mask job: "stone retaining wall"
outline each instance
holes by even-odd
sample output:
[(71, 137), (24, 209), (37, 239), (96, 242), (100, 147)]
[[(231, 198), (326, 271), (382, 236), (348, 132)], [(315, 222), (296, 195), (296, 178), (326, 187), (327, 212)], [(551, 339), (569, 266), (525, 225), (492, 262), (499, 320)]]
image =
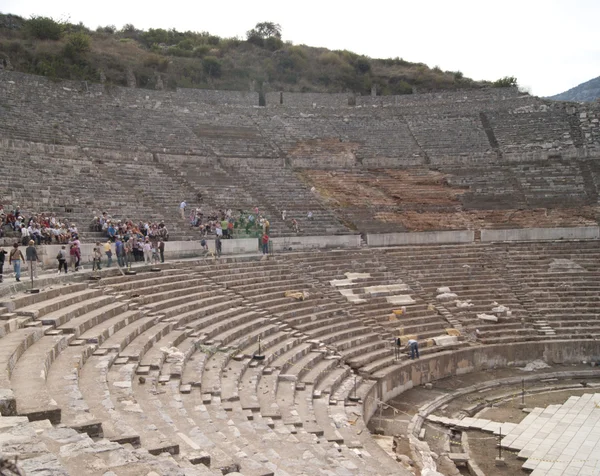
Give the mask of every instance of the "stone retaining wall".
[(412, 245), (440, 244), (443, 243), (470, 243), (474, 241), (474, 231), (470, 230), (460, 230), (458, 231), (417, 232), (411, 233), (397, 233), (367, 234), (367, 244), (374, 247), (385, 246)]
[(539, 359), (551, 364), (564, 364), (580, 362), (600, 355), (600, 341), (586, 340), (579, 341), (568, 340), (564, 341), (514, 343), (509, 346), (503, 344), (466, 348), (434, 354), (408, 363), (380, 378), (363, 400), (363, 416), (367, 423), (377, 410), (379, 401), (387, 401), (416, 386), (449, 377), (486, 369), (523, 366), (534, 360)]
[[(294, 251), (331, 248), (355, 248), (360, 246), (360, 235), (303, 236), (287, 238), (279, 237), (271, 239), (275, 253), (290, 248)], [(170, 241), (165, 243), (165, 260), (200, 256), (203, 252), (199, 241)], [(243, 239), (222, 240), (222, 251), (223, 255), (254, 253), (259, 253), (259, 238), (247, 238)], [(43, 245), (36, 248), (44, 267), (57, 266), (56, 256), (62, 245)], [(93, 248), (97, 245), (92, 243), (85, 243), (81, 245), (82, 252), (81, 262), (83, 265), (92, 263)], [(214, 240), (207, 240), (209, 250), (214, 253)], [(102, 248), (103, 263), (107, 260)], [(116, 261), (113, 243), (113, 261)], [(23, 254), (26, 247), (21, 247)]]
[(503, 229), (481, 230), (481, 242), (506, 241), (532, 241), (555, 240), (590, 239), (596, 239), (600, 238), (600, 231), (599, 227), (592, 226), (592, 227), (553, 228), (536, 228), (514, 229)]
[(329, 248), (355, 248), (360, 246), (361, 240), (360, 235), (335, 235), (331, 236), (308, 236), (286, 237), (275, 237), (271, 240), (275, 251), (280, 251), (291, 248), (292, 251)]

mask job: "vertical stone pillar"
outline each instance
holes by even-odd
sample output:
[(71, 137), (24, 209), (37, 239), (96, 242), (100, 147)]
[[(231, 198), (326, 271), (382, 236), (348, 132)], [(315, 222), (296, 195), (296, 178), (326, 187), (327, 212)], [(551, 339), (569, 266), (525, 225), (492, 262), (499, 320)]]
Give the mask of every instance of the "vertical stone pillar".
[(161, 76), (160, 73), (156, 72), (155, 73), (155, 89), (158, 90), (163, 90), (164, 88), (164, 84)]
[(137, 84), (135, 74), (134, 76), (133, 70), (129, 68), (127, 71), (127, 78), (126, 76), (127, 82), (127, 87), (132, 88), (136, 88)]

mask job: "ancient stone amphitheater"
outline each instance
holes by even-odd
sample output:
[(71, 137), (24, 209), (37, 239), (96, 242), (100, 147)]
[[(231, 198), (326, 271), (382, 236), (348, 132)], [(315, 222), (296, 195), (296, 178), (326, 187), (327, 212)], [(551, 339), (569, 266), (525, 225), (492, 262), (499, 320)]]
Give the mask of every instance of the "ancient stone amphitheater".
[[(134, 276), (110, 268), (91, 281), (89, 273), (38, 279), (39, 293), (26, 293), (27, 283), (0, 284), (0, 452), (6, 463), (15, 459), (23, 474), (172, 475), (393, 475), (473, 474), (600, 475), (600, 395), (593, 393), (600, 379), (596, 364), (600, 359), (598, 192), (600, 188), (600, 106), (548, 102), (508, 88), (395, 97), (271, 93), (261, 107), (256, 93), (188, 90), (157, 92), (49, 80), (10, 72), (0, 72), (0, 198), (5, 208), (18, 205), (24, 212), (50, 211), (83, 225), (100, 210), (118, 217), (165, 220), (171, 231), (166, 263), (157, 271), (140, 266)], [(176, 214), (179, 201), (203, 207), (264, 210), (271, 220), (275, 253), (262, 260), (254, 240), (227, 240), (221, 260), (197, 257), (197, 237)], [(403, 346), (411, 336), (420, 341), (421, 358), (413, 360), (391, 343), (398, 336)], [(282, 209), (300, 222), (301, 234), (280, 218)], [(39, 251), (51, 263), (54, 249)], [(98, 236), (87, 230), (83, 238), (92, 241)]]

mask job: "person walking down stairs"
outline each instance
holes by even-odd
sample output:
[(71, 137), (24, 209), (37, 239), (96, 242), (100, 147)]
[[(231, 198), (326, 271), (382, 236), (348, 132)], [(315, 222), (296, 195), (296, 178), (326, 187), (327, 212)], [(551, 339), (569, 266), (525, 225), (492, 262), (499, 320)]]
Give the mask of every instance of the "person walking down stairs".
[(180, 211), (181, 218), (184, 219), (185, 219), (185, 210), (187, 206), (187, 204), (185, 200), (181, 202), (179, 207)]
[(22, 252), (18, 249), (18, 243), (14, 243), (13, 248), (9, 255), (9, 265), (13, 265), (16, 281), (19, 282), (20, 278), (21, 264), (24, 259)]

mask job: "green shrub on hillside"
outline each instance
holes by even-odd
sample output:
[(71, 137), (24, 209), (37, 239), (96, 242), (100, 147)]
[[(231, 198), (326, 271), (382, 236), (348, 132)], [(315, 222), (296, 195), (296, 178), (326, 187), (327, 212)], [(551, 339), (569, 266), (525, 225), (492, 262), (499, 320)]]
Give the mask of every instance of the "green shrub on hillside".
[(516, 87), (517, 85), (517, 78), (513, 76), (506, 76), (504, 77), (499, 79), (493, 82), (491, 86), (501, 88), (506, 87)]
[(115, 25), (109, 25), (102, 27), (103, 26), (98, 26), (96, 30), (97, 33), (103, 33), (112, 35), (116, 33), (117, 30)]
[[(443, 71), (418, 63), (410, 63), (400, 58), (374, 59), (345, 50), (335, 51), (284, 42), (281, 37), (281, 26), (272, 22), (257, 23), (244, 38), (221, 38), (208, 32), (178, 31), (174, 29), (158, 29), (140, 30), (130, 23), (118, 31), (113, 25), (100, 26), (92, 33), (83, 25), (58, 22), (46, 17), (34, 17), (30, 20), (0, 15), (0, 53), (5, 55), (15, 70), (45, 75), (54, 78), (98, 80), (100, 69), (104, 72), (106, 84), (127, 85), (127, 70), (135, 73), (139, 87), (154, 88), (156, 84), (156, 72), (160, 72), (163, 83), (168, 88), (187, 87), (247, 90), (249, 87), (259, 91), (267, 81), (264, 91), (321, 92), (353, 92), (357, 94), (370, 94), (371, 84), (377, 84), (379, 94), (411, 94), (416, 86), (422, 92), (444, 89), (481, 87), (483, 83), (464, 78), (461, 72)], [(38, 39), (62, 39), (41, 43)], [(496, 86), (505, 86), (504, 79), (496, 82)]]
[(64, 26), (50, 17), (37, 16), (33, 16), (26, 22), (26, 28), (29, 34), (34, 38), (42, 40), (58, 40), (63, 36)]
[(85, 33), (74, 33), (69, 35), (67, 39), (67, 43), (65, 47), (65, 53), (69, 52), (69, 56), (81, 54), (88, 52), (90, 50), (91, 40), (90, 36)]
[(361, 74), (364, 74), (369, 72), (371, 68), (371, 66), (369, 60), (365, 58), (358, 58), (355, 63), (355, 67), (357, 71)]
[(202, 61), (203, 69), (206, 74), (207, 75), (212, 78), (217, 78), (221, 76), (222, 68), (221, 62), (217, 58), (213, 56), (206, 56)]

